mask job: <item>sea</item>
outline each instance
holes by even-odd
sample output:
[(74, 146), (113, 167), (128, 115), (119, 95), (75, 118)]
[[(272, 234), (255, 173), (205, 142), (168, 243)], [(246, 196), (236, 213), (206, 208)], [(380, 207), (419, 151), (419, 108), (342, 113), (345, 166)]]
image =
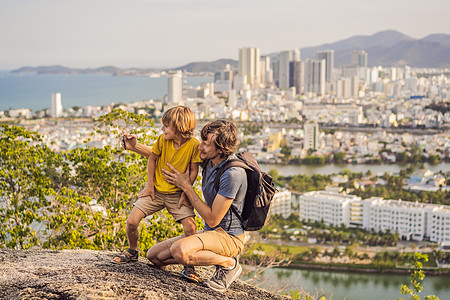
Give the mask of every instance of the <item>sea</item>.
[[(52, 93), (61, 93), (63, 109), (76, 106), (81, 107), (89, 105), (106, 105), (112, 103), (129, 103), (152, 99), (156, 100), (161, 99), (167, 94), (168, 83), (168, 79), (164, 77), (126, 76), (116, 76), (104, 74), (46, 74), (24, 73), (13, 73), (9, 71), (0, 71), (0, 111), (5, 110), (26, 108), (30, 109), (34, 112), (51, 107), (51, 97)], [(187, 84), (190, 86), (198, 86), (205, 82), (209, 82), (213, 81), (213, 77), (197, 77), (187, 76)]]

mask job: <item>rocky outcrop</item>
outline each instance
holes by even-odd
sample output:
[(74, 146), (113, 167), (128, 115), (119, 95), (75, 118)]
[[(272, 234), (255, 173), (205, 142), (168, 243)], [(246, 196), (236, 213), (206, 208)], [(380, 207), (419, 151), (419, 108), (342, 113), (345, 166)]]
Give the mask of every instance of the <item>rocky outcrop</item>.
[[(194, 299), (198, 300), (203, 299), (287, 299), (286, 297), (268, 292), (250, 285), (238, 280), (232, 284), (229, 290), (224, 293), (219, 293), (199, 284), (189, 283), (177, 275), (182, 266), (177, 265), (168, 267), (164, 270), (156, 268), (144, 258), (139, 258), (138, 262), (128, 264), (118, 265), (111, 262), (113, 252), (85, 250), (64, 250), (60, 251), (42, 250), (18, 250), (0, 249), (0, 299)], [(213, 267), (196, 267), (202, 279), (208, 279), (213, 271)]]

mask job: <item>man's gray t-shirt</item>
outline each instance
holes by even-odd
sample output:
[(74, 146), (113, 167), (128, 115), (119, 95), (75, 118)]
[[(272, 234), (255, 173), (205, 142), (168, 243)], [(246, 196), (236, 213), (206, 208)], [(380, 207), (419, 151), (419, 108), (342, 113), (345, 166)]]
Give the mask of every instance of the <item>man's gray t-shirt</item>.
[[(247, 178), (245, 170), (239, 167), (234, 167), (230, 168), (223, 173), (220, 179), (219, 190), (216, 192), (214, 185), (216, 175), (218, 170), (225, 162), (225, 160), (216, 166), (212, 167), (209, 161), (206, 167), (202, 183), (202, 189), (206, 204), (211, 208), (217, 193), (227, 198), (234, 199), (232, 204), (237, 209), (238, 213), (241, 213), (245, 196), (247, 189)], [(211, 228), (205, 221), (204, 230), (213, 230), (219, 227), (223, 228), (229, 235), (236, 236), (242, 234), (244, 231), (241, 223), (231, 210), (229, 209), (217, 227)]]

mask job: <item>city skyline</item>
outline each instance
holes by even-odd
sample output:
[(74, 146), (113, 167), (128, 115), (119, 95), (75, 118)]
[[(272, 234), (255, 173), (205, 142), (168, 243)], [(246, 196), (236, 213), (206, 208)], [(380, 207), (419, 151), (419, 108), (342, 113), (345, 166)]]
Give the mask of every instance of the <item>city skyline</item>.
[(1, 2), (0, 18), (2, 23), (0, 27), (2, 54), (0, 61), (0, 71), (25, 66), (52, 65), (56, 64), (82, 68), (115, 65), (119, 67), (174, 67), (196, 61), (210, 61), (221, 58), (238, 59), (237, 49), (245, 47), (258, 47), (262, 54), (329, 43), (357, 35), (368, 35), (385, 30), (395, 30), (414, 38), (422, 38), (430, 34), (439, 33), (450, 34), (446, 13), (450, 8), (449, 1), (432, 0), (425, 3), (417, 1), (380, 1), (376, 3), (362, 3), (351, 0), (342, 2), (312, 3), (301, 1), (283, 1), (279, 2), (255, 1), (216, 3), (202, 0), (185, 2), (180, 0), (166, 1), (144, 0), (122, 1), (80, 1), (73, 3), (46, 0), (40, 1)]

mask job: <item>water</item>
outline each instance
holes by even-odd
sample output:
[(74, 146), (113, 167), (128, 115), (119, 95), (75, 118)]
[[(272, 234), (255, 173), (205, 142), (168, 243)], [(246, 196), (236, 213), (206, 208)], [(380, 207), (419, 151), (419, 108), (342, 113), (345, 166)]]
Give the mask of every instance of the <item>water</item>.
[[(403, 284), (408, 284), (410, 279), (409, 275), (383, 274), (351, 273), (293, 269), (283, 268), (270, 268), (265, 271), (263, 276), (264, 280), (259, 281), (258, 286), (269, 290), (273, 290), (283, 286), (284, 283), (288, 285), (282, 290), (287, 293), (291, 290), (302, 290), (314, 294), (316, 291), (325, 293), (328, 300), (331, 293), (333, 300), (357, 300), (361, 299), (368, 300), (397, 299), (401, 297), (405, 299), (409, 299), (409, 297), (400, 294), (400, 286)], [(450, 299), (450, 277), (446, 276), (426, 276), (423, 282), (423, 290), (420, 295), (422, 300), (427, 295), (433, 294), (437, 296), (442, 300), (446, 299)]]
[[(365, 173), (369, 170), (376, 175), (381, 175), (386, 172), (397, 173), (408, 167), (408, 165), (388, 164), (371, 165), (361, 164), (337, 164), (315, 165), (290, 165), (268, 164), (259, 164), (263, 171), (267, 172), (273, 169), (277, 170), (279, 174), (284, 176), (297, 175), (305, 175), (310, 176), (316, 174), (327, 175), (341, 172), (345, 169), (348, 169), (353, 172), (358, 173)], [(450, 163), (441, 163), (434, 165), (426, 163), (425, 162), (424, 167), (434, 172), (437, 172), (441, 171), (445, 173), (450, 171)]]
[[(80, 107), (90, 105), (106, 105), (110, 103), (128, 103), (150, 99), (162, 99), (167, 93), (167, 77), (154, 78), (139, 76), (117, 76), (97, 74), (73, 74), (67, 75), (53, 74), (41, 75), (29, 73), (20, 74), (4, 71), (0, 71), (0, 110), (8, 110), (12, 108), (28, 108), (35, 111), (51, 107), (51, 94), (57, 92), (61, 93), (63, 107), (66, 108), (76, 106)], [(187, 77), (188, 85), (197, 86), (204, 82), (209, 82), (214, 79), (210, 77)]]

